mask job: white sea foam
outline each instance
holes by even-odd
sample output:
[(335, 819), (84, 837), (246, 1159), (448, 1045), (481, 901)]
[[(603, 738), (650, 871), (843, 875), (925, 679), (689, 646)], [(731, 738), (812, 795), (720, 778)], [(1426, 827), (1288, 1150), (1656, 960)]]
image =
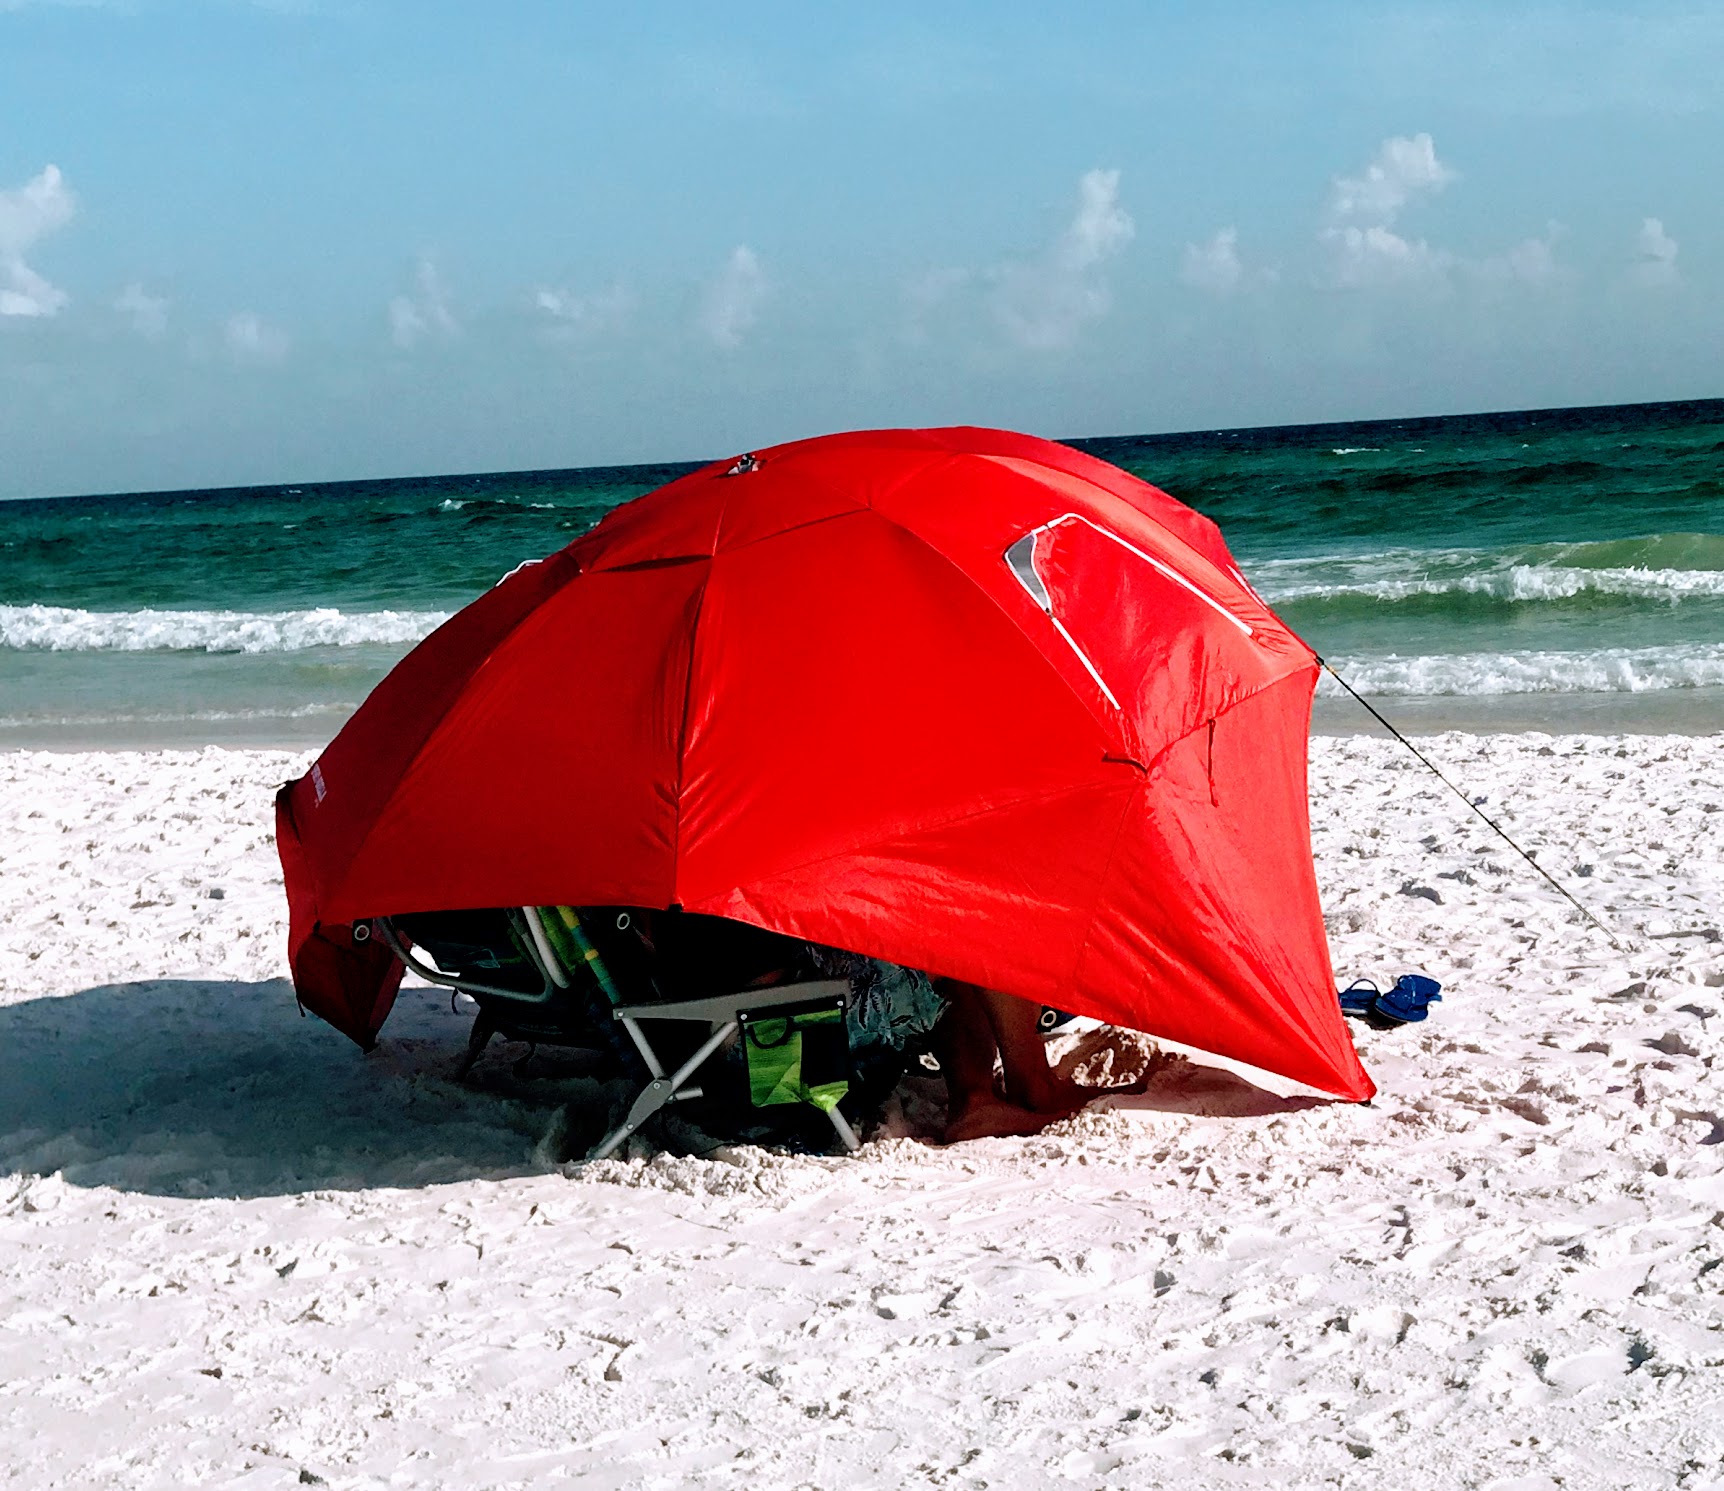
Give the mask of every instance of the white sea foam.
[(1354, 596), (1391, 602), (1424, 596), (1478, 595), (1516, 602), (1563, 600), (1588, 593), (1652, 600), (1675, 600), (1724, 596), (1724, 571), (1630, 567), (1586, 568), (1555, 565), (1515, 564), (1493, 571), (1410, 576), (1389, 574), (1379, 578), (1326, 581), (1292, 578), (1278, 579), (1261, 565), (1254, 582), (1270, 605), (1294, 601)]
[(267, 653), (368, 644), (404, 645), (419, 642), (446, 619), (449, 613), (400, 611), (344, 612), (333, 608), (272, 612), (141, 610), (109, 613), (42, 605), (0, 606), (0, 648), (43, 651), (167, 651)]
[(1382, 449), (1378, 447), (1348, 447), (1344, 446), (1332, 448), (1331, 453), (1338, 456), (1348, 455), (1358, 453), (1377, 453)]
[[(1724, 686), (1724, 645), (1687, 644), (1620, 650), (1445, 654), (1422, 656), (1332, 658), (1335, 668), (1361, 693), (1389, 696), (1476, 696), (1527, 694), (1635, 693), (1687, 688)], [(1340, 688), (1325, 675), (1319, 692), (1339, 696)]]
[(33, 729), (64, 726), (80, 728), (137, 725), (179, 725), (308, 719), (334, 715), (348, 716), (359, 707), (358, 701), (312, 703), (291, 707), (262, 709), (108, 712), (85, 714), (0, 715), (0, 730)]

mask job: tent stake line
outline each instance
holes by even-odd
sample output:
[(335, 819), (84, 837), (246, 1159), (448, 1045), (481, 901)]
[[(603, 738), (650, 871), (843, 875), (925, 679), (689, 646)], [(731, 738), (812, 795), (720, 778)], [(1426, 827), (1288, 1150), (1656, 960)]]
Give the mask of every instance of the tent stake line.
[(1446, 786), (1482, 821), (1518, 854), (1553, 888), (1604, 934), (1614, 948), (1621, 952), (1628, 951), (1608, 926), (1590, 911), (1544, 869), (1531, 854), (1514, 841), (1504, 829), (1482, 810), (1368, 701), (1361, 695), (1324, 659), (1318, 656), (1319, 665), (1356, 701), (1439, 780)]

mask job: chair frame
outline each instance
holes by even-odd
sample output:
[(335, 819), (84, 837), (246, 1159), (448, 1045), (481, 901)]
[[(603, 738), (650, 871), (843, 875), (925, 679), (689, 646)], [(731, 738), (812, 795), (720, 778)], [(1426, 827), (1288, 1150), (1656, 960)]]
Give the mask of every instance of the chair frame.
[[(652, 1115), (671, 1102), (703, 1095), (703, 1089), (686, 1085), (707, 1060), (740, 1031), (745, 1016), (775, 1008), (829, 999), (846, 1009), (850, 990), (846, 979), (808, 981), (741, 990), (734, 993), (691, 1000), (615, 1007), (612, 1015), (624, 1025), (651, 1073), (651, 1079), (637, 1096), (624, 1120), (591, 1152), (589, 1159), (604, 1159), (631, 1136)], [(642, 1020), (705, 1021), (709, 1027), (708, 1039), (673, 1073), (667, 1074), (641, 1025)], [(861, 1142), (836, 1105), (825, 1111), (845, 1149), (854, 1153)]]
[[(847, 1010), (850, 989), (846, 979), (827, 979), (760, 987), (696, 999), (613, 1006), (612, 1017), (623, 1025), (647, 1068), (649, 1079), (635, 1097), (626, 1116), (587, 1156), (599, 1160), (612, 1154), (651, 1117), (672, 1102), (704, 1097), (704, 1089), (690, 1082), (711, 1057), (740, 1032), (745, 1016), (790, 1005), (830, 999)], [(508, 1021), (496, 1017), (493, 1000), (532, 1009), (545, 1005), (572, 982), (552, 948), (539, 920), (541, 907), (516, 907), (530, 934), (522, 942), (544, 983), (538, 993), (500, 988), (434, 968), (409, 950), (387, 916), (370, 921), (367, 933), (376, 935), (405, 966), (431, 984), (452, 988), (481, 999), (481, 1007), (455, 1077), (463, 1081), (494, 1033), (510, 1033)], [(674, 1070), (668, 1072), (642, 1024), (656, 1021), (705, 1022), (709, 1028), (706, 1040)], [(845, 1150), (855, 1152), (861, 1141), (835, 1105), (825, 1112)]]

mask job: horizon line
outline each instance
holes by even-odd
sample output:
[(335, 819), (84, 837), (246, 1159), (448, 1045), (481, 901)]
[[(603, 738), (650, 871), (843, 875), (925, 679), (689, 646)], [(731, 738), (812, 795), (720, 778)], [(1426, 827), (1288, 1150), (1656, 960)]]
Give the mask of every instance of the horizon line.
[[(617, 471), (675, 468), (693, 471), (727, 456), (706, 456), (698, 458), (670, 458), (621, 463), (598, 462), (586, 465), (456, 470), (325, 479), (305, 478), (199, 487), (157, 488), (8, 497), (0, 497), (2, 504), (103, 501), (114, 498), (161, 498), (232, 495), (253, 492), (290, 493), (297, 488), (337, 488), (456, 479), (527, 477), (570, 472)], [(1437, 414), (1405, 414), (1367, 418), (1217, 426), (1179, 430), (1158, 430), (1097, 435), (1048, 437), (1073, 448), (1118, 442), (1386, 426), (1496, 416), (1519, 417), (1606, 410), (1630, 410), (1724, 404), (1724, 395), (1522, 408), (1484, 408)], [(921, 429), (960, 428), (964, 425), (886, 425), (820, 433), (856, 433), (863, 429)], [(793, 444), (817, 434), (773, 443), (777, 445)]]

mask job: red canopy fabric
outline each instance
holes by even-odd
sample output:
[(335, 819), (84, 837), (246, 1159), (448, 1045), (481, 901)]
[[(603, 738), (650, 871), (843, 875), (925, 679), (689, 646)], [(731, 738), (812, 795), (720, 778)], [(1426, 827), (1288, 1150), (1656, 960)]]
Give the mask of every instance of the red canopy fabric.
[(1372, 1094), (1339, 1013), (1309, 848), (1305, 747), (1318, 662), (1245, 583), (1214, 525), (1150, 485), (1073, 449), (1019, 434), (963, 428), (838, 434), (711, 465), (618, 509), (561, 552), (518, 571), (423, 641), (379, 686), (308, 772), (277, 799), (295, 985), (304, 1005), (368, 1046), (387, 1015), (401, 971), (374, 943), (353, 944), (349, 924), (380, 915), (505, 905), (677, 905), (952, 976), (1218, 1053), (1351, 1100)]

